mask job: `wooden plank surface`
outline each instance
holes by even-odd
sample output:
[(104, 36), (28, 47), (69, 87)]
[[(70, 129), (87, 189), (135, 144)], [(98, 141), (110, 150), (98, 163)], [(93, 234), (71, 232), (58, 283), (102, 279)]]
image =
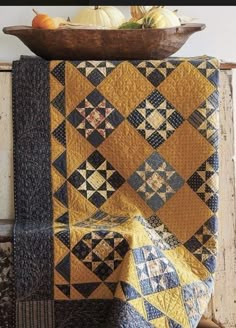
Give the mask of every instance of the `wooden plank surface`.
[(0, 71), (11, 71), (12, 69), (12, 64), (10, 63), (0, 63)]
[(220, 65), (220, 69), (222, 70), (226, 70), (235, 69), (236, 67), (236, 63), (230, 62), (221, 62)]
[(0, 243), (2, 243), (12, 241), (13, 231), (13, 227), (14, 221), (12, 220), (1, 220), (0, 223)]
[(210, 320), (206, 319), (201, 319), (201, 320), (197, 328), (220, 328), (219, 326)]
[(0, 72), (0, 219), (14, 219), (13, 193), (13, 145), (12, 118), (11, 79), (11, 72)]
[[(236, 62), (221, 62), (220, 65), (220, 69), (223, 70), (228, 70), (236, 68)], [(8, 62), (2, 62), (4, 63), (0, 63), (0, 71), (11, 71), (12, 69), (12, 64)]]
[[(236, 236), (235, 231), (236, 217), (235, 205), (236, 207), (235, 191), (235, 113), (232, 100), (232, 77), (233, 71), (225, 71), (221, 73), (221, 81), (220, 94), (221, 98), (220, 109), (220, 146), (219, 150), (220, 158), (220, 186), (219, 195), (220, 199), (219, 218), (219, 248), (217, 263), (217, 269), (215, 277), (215, 290), (211, 302), (211, 310), (213, 320), (218, 323), (220, 327), (229, 328), (236, 328), (236, 273), (235, 269), (236, 249)], [(236, 84), (234, 89), (236, 92)]]

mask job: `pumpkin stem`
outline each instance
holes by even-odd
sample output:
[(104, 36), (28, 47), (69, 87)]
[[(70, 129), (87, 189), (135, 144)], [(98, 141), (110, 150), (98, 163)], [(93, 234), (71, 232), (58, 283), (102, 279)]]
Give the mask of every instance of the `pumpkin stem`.
[(38, 12), (34, 9), (31, 10), (36, 14), (34, 15), (38, 15)]

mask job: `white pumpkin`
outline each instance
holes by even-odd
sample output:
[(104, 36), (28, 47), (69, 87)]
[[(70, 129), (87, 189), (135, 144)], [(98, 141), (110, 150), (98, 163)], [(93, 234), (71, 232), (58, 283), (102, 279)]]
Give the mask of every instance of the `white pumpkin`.
[(180, 20), (175, 13), (170, 10), (166, 8), (160, 7), (155, 7), (149, 11), (144, 17), (143, 20), (143, 24), (144, 28), (166, 28), (180, 26), (181, 24)]
[(125, 18), (121, 11), (116, 8), (112, 6), (91, 6), (83, 9), (79, 11), (78, 15), (74, 17), (73, 22), (76, 23), (83, 25), (89, 25), (105, 27), (110, 28), (116, 28), (125, 22)]
[(152, 9), (153, 6), (130, 6), (130, 11), (131, 15), (134, 20), (138, 20), (142, 18), (148, 11)]

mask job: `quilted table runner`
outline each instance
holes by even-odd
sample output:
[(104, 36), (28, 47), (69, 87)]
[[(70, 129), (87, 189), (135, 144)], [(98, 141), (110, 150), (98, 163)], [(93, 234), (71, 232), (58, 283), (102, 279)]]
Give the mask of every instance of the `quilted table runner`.
[(14, 327), (22, 328), (195, 328), (208, 304), (212, 291), (217, 247), (218, 159), (217, 153), (218, 105), (218, 61), (214, 58), (205, 56), (197, 58), (170, 58), (160, 61), (45, 61), (37, 58), (23, 57), (13, 65), (14, 158), (15, 176), (15, 196), (16, 218), (14, 233), (15, 310), (13, 314)]

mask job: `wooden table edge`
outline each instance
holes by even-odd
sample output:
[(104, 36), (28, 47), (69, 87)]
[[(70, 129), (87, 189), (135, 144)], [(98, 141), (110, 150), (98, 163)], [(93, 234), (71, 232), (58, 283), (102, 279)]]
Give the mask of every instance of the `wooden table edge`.
[[(236, 62), (220, 62), (220, 68), (221, 70), (225, 70), (236, 69)], [(0, 72), (2, 71), (4, 71), (2, 72), (7, 71), (11, 72), (12, 68), (12, 64), (8, 62), (0, 62)]]

